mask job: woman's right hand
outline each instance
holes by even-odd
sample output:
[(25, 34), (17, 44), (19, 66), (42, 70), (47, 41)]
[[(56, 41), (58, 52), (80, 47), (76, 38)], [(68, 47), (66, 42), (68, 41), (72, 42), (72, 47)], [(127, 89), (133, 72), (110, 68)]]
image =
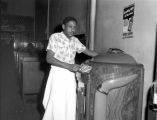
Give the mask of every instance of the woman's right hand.
[(80, 67), (81, 66), (77, 64), (74, 64), (70, 65), (70, 71), (75, 72), (79, 71)]
[(80, 65), (80, 67), (79, 71), (82, 73), (89, 73), (91, 71), (92, 67), (88, 65), (83, 63), (83, 64)]

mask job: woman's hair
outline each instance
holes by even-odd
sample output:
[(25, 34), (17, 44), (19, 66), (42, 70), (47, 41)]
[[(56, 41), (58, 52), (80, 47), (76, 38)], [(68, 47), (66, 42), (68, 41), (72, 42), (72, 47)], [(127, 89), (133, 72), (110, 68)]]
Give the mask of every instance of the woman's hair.
[(77, 21), (74, 17), (68, 16), (69, 17), (65, 17), (63, 21), (63, 23), (64, 25), (68, 23), (69, 21), (73, 21), (76, 22), (77, 25)]

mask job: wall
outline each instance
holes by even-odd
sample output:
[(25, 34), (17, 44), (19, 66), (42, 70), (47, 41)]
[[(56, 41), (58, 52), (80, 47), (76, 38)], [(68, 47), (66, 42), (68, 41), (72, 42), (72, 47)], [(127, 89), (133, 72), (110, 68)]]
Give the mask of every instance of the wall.
[[(149, 88), (153, 80), (153, 69), (154, 61), (155, 47), (156, 35), (157, 9), (157, 1), (153, 0), (135, 0), (137, 1), (129, 0), (97, 0), (96, 13), (95, 40), (94, 49), (97, 51), (101, 52), (105, 51), (109, 48), (111, 47), (115, 47), (119, 48), (123, 50), (127, 53), (133, 56), (136, 60), (138, 62), (143, 64), (145, 69), (144, 76), (144, 81), (143, 112), (143, 120), (144, 118), (144, 114), (146, 103), (146, 96)], [(133, 38), (122, 39), (123, 17), (123, 8), (135, 2), (135, 11), (133, 27)]]
[(47, 38), (46, 34), (47, 35), (46, 31), (47, 27), (47, 22), (48, 6), (48, 0), (36, 0), (35, 9), (35, 40), (38, 41), (42, 41), (47, 39), (46, 36)]
[(62, 24), (62, 20), (67, 16), (71, 16), (75, 17), (78, 21), (79, 25), (78, 26), (78, 32), (79, 34), (86, 33), (86, 26), (87, 22), (86, 24), (87, 12), (87, 1), (89, 0), (50, 0), (50, 26), (49, 24), (50, 30), (50, 34), (51, 34), (57, 31), (58, 32), (56, 28), (58, 25)]
[(0, 0), (7, 3), (7, 8), (8, 6), (7, 11), (8, 12), (6, 13), (15, 15), (30, 16), (34, 16), (35, 4), (35, 0)]
[[(13, 40), (16, 41), (33, 41), (34, 39), (34, 20), (35, 4), (35, 0), (26, 0), (28, 1), (22, 0), (4, 0), (0, 1), (4, 4), (2, 4), (1, 14), (1, 22), (2, 34), (0, 43), (4, 44), (8, 44), (9, 42)], [(15, 31), (17, 32), (14, 32)]]

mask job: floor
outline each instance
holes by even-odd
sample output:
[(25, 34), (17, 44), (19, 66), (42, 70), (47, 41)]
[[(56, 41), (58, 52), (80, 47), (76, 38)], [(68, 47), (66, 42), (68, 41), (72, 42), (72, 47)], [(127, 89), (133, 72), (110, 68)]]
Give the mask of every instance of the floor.
[(41, 120), (43, 111), (42, 107), (39, 101), (38, 100), (38, 96), (34, 95), (28, 95), (24, 97), (24, 99), (21, 98), (20, 91), (20, 86), (19, 88), (20, 82), (17, 78), (17, 70), (14, 59), (13, 50), (12, 46), (6, 45), (8, 46), (3, 46), (5, 45), (1, 46), (0, 47), (0, 86), (1, 90), (0, 99), (0, 120)]

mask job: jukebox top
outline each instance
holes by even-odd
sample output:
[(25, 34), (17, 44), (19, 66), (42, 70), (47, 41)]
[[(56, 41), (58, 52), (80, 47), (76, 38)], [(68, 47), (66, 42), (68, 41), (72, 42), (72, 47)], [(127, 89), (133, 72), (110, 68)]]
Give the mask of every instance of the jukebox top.
[(110, 48), (105, 54), (101, 54), (95, 57), (94, 57), (93, 61), (96, 62), (111, 63), (136, 63), (135, 59), (131, 56), (127, 54), (123, 51), (119, 49), (115, 48)]

